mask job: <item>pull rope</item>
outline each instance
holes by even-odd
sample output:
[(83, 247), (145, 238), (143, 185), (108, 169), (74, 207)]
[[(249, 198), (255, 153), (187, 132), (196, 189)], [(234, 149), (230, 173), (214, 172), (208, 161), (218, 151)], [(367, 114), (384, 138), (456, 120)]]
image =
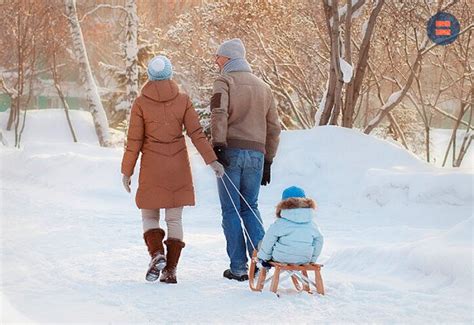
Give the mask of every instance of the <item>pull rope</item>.
[[(246, 235), (250, 242), (253, 249), (256, 250), (256, 247), (253, 242), (246, 228), (239, 211), (237, 208), (235, 203), (225, 182), (223, 178), (220, 178), (229, 197), (236, 212), (239, 217), (242, 227), (242, 228), (244, 232), (244, 236)], [(233, 184), (228, 175), (226, 174), (225, 174), (228, 178), (232, 184)], [(234, 185), (234, 186), (239, 194), (241, 194), (240, 193)]]
[[(258, 216), (250, 205), (245, 198), (238, 189), (226, 172), (224, 172), (224, 174), (227, 178), (236, 191), (246, 204), (255, 217), (262, 227), (263, 229), (264, 227), (264, 225), (262, 221), (259, 216)], [(239, 215), (240, 217), (240, 214)]]

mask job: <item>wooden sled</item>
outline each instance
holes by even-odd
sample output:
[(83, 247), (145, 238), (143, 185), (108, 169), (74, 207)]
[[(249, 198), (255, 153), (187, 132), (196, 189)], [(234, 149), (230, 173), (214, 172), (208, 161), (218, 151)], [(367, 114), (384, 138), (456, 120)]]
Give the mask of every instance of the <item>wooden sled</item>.
[[(249, 275), (249, 286), (252, 291), (262, 291), (266, 283), (271, 280), (270, 291), (277, 294), (278, 287), (280, 280), (280, 275), (285, 272), (291, 277), (292, 282), (295, 288), (298, 292), (305, 291), (312, 294), (311, 287), (315, 287), (318, 294), (324, 295), (324, 286), (320, 271), (323, 265), (319, 264), (311, 264), (297, 265), (274, 262), (269, 262), (275, 269), (273, 276), (266, 280), (267, 272), (267, 268), (260, 268), (257, 281), (255, 283), (255, 276), (256, 264), (258, 263), (257, 252), (258, 251), (254, 250), (250, 266)], [(308, 272), (314, 271), (315, 277), (315, 281), (309, 280)]]

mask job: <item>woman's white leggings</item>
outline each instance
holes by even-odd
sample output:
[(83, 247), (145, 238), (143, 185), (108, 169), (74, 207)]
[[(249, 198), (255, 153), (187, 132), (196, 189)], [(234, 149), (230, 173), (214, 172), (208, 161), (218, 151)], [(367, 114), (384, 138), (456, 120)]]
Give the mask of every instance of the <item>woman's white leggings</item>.
[[(168, 238), (174, 238), (183, 241), (183, 236), (182, 215), (183, 207), (176, 208), (165, 208), (165, 221), (167, 225), (168, 234)], [(160, 228), (160, 209), (154, 209), (152, 210), (148, 209), (141, 209), (142, 218), (143, 226), (143, 231), (145, 232), (151, 229)]]

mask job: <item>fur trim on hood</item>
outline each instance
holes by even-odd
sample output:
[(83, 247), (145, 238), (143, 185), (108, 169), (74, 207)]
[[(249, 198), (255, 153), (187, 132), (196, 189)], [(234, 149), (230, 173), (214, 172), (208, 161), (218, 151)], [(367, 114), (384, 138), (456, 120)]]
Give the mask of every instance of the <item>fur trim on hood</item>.
[(276, 214), (279, 219), (281, 216), (281, 210), (288, 209), (307, 208), (316, 209), (317, 206), (315, 201), (313, 199), (309, 198), (291, 198), (284, 200), (279, 203), (276, 208)]

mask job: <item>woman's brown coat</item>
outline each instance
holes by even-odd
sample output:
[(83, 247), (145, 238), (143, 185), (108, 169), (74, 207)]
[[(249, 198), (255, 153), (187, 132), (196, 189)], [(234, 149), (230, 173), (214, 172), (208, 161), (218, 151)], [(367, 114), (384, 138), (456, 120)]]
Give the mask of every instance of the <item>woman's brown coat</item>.
[(138, 190), (136, 196), (136, 203), (139, 208), (144, 209), (172, 208), (188, 205), (194, 205), (194, 191), (191, 170), (183, 130), (184, 125), (187, 134), (207, 164), (215, 161), (217, 157), (202, 130), (198, 116), (188, 96), (180, 92), (176, 83), (170, 79), (160, 81), (149, 81), (143, 88), (140, 95), (135, 101), (132, 108), (128, 133), (126, 150), (123, 157), (121, 170), (124, 175), (131, 176), (140, 152), (142, 153), (141, 160)]

